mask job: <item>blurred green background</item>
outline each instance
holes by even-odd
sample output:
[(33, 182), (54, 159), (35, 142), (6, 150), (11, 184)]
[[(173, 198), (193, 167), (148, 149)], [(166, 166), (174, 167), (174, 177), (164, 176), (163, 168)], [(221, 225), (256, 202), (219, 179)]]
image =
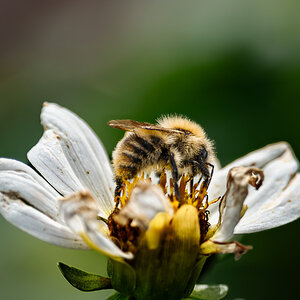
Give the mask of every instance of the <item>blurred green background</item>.
[[(105, 125), (110, 119), (129, 118), (141, 121), (154, 122), (161, 114), (176, 113), (186, 115), (200, 123), (215, 142), (218, 156), (223, 165), (240, 156), (269, 143), (285, 140), (291, 144), (296, 154), (300, 158), (299, 122), (300, 96), (300, 34), (299, 1), (254, 0), (250, 1), (135, 1), (14, 1), (1, 1), (0, 20), (1, 41), (0, 54), (0, 156), (14, 158), (27, 162), (26, 153), (38, 140), (43, 131), (39, 123), (40, 108), (44, 101), (55, 102), (67, 107), (85, 119), (100, 137), (110, 154), (122, 133)], [(1, 246), (0, 251), (0, 299), (104, 299), (111, 291), (85, 294), (74, 289), (60, 275), (56, 263), (62, 261), (91, 272), (106, 274), (105, 257), (92, 251), (78, 251), (58, 248), (35, 239), (10, 225), (1, 216), (0, 221)], [(242, 243), (253, 245), (254, 249), (236, 263), (231, 255), (207, 268), (202, 278), (202, 283), (224, 283), (229, 285), (230, 291), (227, 299), (294, 299), (298, 297), (299, 267), (299, 220), (283, 227), (243, 237)]]

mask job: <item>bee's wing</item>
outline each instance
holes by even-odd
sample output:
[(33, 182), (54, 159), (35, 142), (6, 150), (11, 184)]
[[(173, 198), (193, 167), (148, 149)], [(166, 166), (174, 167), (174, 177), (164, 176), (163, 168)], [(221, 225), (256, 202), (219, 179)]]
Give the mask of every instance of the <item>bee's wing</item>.
[(120, 129), (128, 131), (137, 131), (140, 129), (154, 131), (160, 131), (170, 133), (178, 133), (182, 134), (183, 132), (179, 130), (167, 128), (164, 128), (159, 126), (144, 122), (140, 122), (132, 120), (124, 119), (126, 120), (112, 120), (107, 123), (109, 126)]

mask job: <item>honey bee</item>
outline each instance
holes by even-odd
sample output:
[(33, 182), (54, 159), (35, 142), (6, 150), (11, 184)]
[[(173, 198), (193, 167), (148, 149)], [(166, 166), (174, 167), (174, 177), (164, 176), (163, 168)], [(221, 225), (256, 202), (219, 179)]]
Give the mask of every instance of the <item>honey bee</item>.
[(113, 153), (113, 161), (116, 185), (115, 196), (119, 196), (123, 184), (123, 180), (128, 180), (134, 178), (138, 173), (155, 171), (158, 174), (165, 170), (171, 171), (174, 184), (174, 188), (176, 197), (180, 202), (180, 194), (178, 184), (178, 180), (182, 174), (188, 174), (191, 178), (200, 173), (204, 176), (204, 182), (208, 187), (213, 171), (214, 167), (212, 163), (215, 158), (213, 143), (207, 137), (205, 132), (201, 126), (194, 122), (184, 117), (174, 116), (176, 117), (163, 117), (159, 119), (156, 125), (130, 120), (113, 120), (108, 122), (109, 126), (127, 131), (124, 136), (118, 143)]

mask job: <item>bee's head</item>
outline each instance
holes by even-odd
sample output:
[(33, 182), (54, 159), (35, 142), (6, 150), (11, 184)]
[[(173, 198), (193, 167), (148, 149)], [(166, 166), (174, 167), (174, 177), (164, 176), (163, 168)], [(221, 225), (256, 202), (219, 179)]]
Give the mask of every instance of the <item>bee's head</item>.
[(169, 144), (173, 144), (173, 145), (178, 151), (182, 153), (183, 157), (188, 160), (195, 160), (199, 162), (206, 163), (212, 163), (215, 159), (214, 151), (213, 142), (208, 139), (204, 130), (200, 125), (192, 121), (185, 117), (179, 116), (167, 116), (158, 120), (158, 125), (165, 128), (169, 128), (181, 131), (182, 135), (177, 133), (170, 136)]

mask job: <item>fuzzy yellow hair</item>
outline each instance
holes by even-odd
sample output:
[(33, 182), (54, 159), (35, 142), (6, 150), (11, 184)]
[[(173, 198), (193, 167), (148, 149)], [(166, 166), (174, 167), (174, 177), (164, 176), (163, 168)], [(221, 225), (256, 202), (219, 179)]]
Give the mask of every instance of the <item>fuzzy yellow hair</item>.
[(158, 125), (165, 128), (180, 129), (182, 129), (190, 132), (197, 137), (206, 139), (206, 134), (202, 127), (196, 123), (192, 121), (186, 117), (180, 116), (164, 116), (157, 120)]

